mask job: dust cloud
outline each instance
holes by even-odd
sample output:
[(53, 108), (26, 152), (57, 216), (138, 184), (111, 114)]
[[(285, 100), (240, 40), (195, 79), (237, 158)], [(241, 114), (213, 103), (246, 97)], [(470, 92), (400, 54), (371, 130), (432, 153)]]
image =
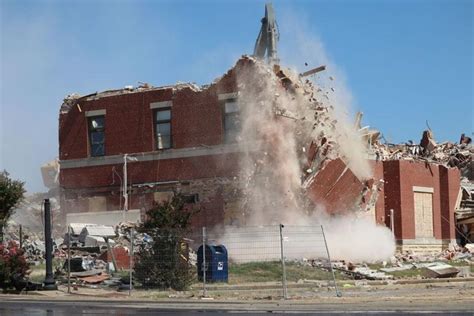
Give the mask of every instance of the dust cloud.
[[(388, 259), (394, 254), (395, 244), (390, 229), (376, 224), (374, 216), (369, 217), (360, 210), (341, 210), (344, 216), (329, 216), (321, 206), (310, 204), (305, 193), (305, 181), (323, 167), (325, 162), (335, 158), (341, 158), (360, 180), (368, 180), (371, 176), (366, 149), (358, 132), (348, 116), (349, 94), (343, 85), (339, 85), (332, 74), (318, 75), (317, 82), (301, 77), (291, 69), (275, 69), (270, 65), (250, 57), (251, 65), (240, 70), (237, 77), (239, 94), (238, 101), (242, 129), (238, 138), (240, 149), (244, 154), (241, 160), (241, 188), (244, 198), (242, 206), (243, 214), (239, 224), (247, 228), (227, 228), (220, 241), (233, 248), (234, 260), (244, 259), (238, 257), (241, 241), (257, 249), (268, 249), (269, 245), (265, 234), (257, 231), (250, 236), (240, 234), (250, 227), (259, 227), (282, 224), (288, 227), (313, 227), (312, 234), (298, 233), (298, 229), (284, 229), (285, 241), (294, 251), (286, 256), (292, 258), (312, 258), (325, 256), (324, 242), (321, 237), (320, 224), (324, 227), (332, 258), (349, 260), (353, 262), (374, 262)], [(312, 142), (324, 148), (324, 153), (316, 157), (312, 162), (308, 162), (308, 150)], [(260, 254), (256, 251), (253, 259), (278, 258), (278, 254)]]

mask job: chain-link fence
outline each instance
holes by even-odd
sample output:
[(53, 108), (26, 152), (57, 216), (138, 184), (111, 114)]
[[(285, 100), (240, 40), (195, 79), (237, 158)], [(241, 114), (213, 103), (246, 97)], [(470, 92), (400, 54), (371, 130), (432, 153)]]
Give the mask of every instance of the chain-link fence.
[[(73, 293), (80, 287), (111, 289), (119, 289), (138, 296), (145, 292), (166, 290), (170, 292), (188, 293), (192, 296), (217, 297), (288, 298), (304, 296), (326, 288), (340, 296), (335, 279), (339, 276), (332, 269), (329, 253), (322, 226), (288, 226), (282, 225), (246, 227), (231, 227), (208, 229), (204, 227), (191, 232), (179, 228), (167, 229), (149, 229), (137, 228), (133, 225), (124, 229), (117, 231), (110, 227), (93, 227), (70, 224), (63, 239), (55, 241), (53, 266), (56, 281), (67, 287), (68, 293)], [(44, 279), (44, 243), (38, 235), (31, 241), (23, 228), (21, 233), (17, 231), (15, 239), (20, 240), (33, 270), (30, 280), (41, 283)]]
[(250, 293), (254, 295), (258, 292), (265, 296), (279, 296), (284, 298), (300, 295), (301, 291), (324, 286), (334, 288), (336, 294), (339, 295), (322, 226), (307, 227), (278, 225), (274, 226), (244, 227), (240, 228), (232, 227), (210, 230), (203, 228), (199, 231), (188, 233), (174, 229), (140, 231), (132, 233), (135, 246), (133, 254), (133, 282), (136, 289), (173, 289), (179, 291), (186, 289), (197, 291), (203, 296), (221, 296)]

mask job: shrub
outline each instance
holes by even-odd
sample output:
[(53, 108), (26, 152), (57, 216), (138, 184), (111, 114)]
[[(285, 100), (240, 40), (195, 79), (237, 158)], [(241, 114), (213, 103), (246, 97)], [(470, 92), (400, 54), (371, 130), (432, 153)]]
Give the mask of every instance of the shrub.
[(0, 244), (0, 287), (5, 289), (12, 286), (14, 279), (23, 278), (26, 274), (29, 267), (24, 255), (24, 251), (18, 247), (18, 246), (14, 241), (10, 241), (7, 245)]
[(147, 219), (139, 228), (139, 232), (147, 233), (151, 237), (151, 241), (140, 246), (135, 265), (135, 277), (144, 287), (155, 288), (171, 288), (179, 291), (187, 289), (191, 283), (194, 270), (188, 259), (188, 248), (184, 240), (185, 234), (187, 233), (191, 218), (194, 212), (186, 206), (184, 198), (181, 194), (175, 194), (171, 201), (166, 201), (156, 205), (147, 212)]

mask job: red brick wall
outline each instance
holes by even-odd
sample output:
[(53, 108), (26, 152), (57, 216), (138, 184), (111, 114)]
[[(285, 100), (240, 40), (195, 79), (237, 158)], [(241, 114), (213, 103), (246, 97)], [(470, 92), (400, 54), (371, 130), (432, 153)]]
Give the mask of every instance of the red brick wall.
[(396, 235), (397, 239), (415, 239), (415, 221), (414, 198), (413, 186), (428, 187), (433, 189), (433, 230), (435, 239), (454, 239), (454, 207), (459, 189), (459, 171), (456, 169), (448, 168), (433, 164), (402, 160), (398, 161), (384, 161), (385, 196), (385, 207), (386, 211), (394, 208)]
[[(210, 156), (202, 156), (183, 158), (149, 161), (131, 162), (127, 164), (129, 183), (143, 183), (163, 181), (188, 180), (203, 178), (220, 177), (228, 177), (237, 175), (238, 169), (238, 154), (234, 153), (225, 154)], [(83, 188), (106, 187), (111, 186), (113, 182), (113, 173), (112, 169), (114, 166), (116, 170), (122, 177), (123, 171), (123, 164), (75, 168), (70, 168), (61, 170), (60, 177), (61, 186), (66, 189), (71, 188)], [(115, 176), (115, 183), (121, 181)]]
[(455, 226), (455, 210), (456, 204), (459, 194), (461, 187), (460, 179), (461, 175), (459, 169), (455, 168), (447, 168), (448, 172), (448, 176), (449, 198), (449, 213), (448, 211), (450, 221), (449, 222), (449, 239), (456, 239)]
[(454, 212), (455, 208), (455, 204), (459, 193), (460, 187), (460, 180), (459, 182), (460, 173), (458, 169), (443, 167), (445, 166), (439, 166), (440, 180), (439, 178), (440, 186), (441, 210), (441, 234), (443, 239), (455, 239), (455, 216)]
[(105, 155), (114, 155), (128, 153), (150, 152), (155, 150), (153, 118), (154, 110), (150, 108), (150, 103), (164, 101), (173, 101), (171, 125), (173, 144), (173, 148), (180, 148), (204, 145), (214, 145), (222, 143), (223, 137), (223, 121), (222, 102), (218, 102), (218, 94), (236, 92), (235, 74), (234, 70), (227, 74), (216, 84), (197, 92), (189, 88), (175, 89), (167, 88), (149, 91), (129, 93), (86, 101), (79, 101), (80, 112), (77, 106), (72, 107), (68, 113), (60, 114), (59, 125), (59, 142), (60, 160), (88, 158), (88, 140), (86, 111), (99, 110), (106, 110), (105, 121)]
[(388, 226), (390, 226), (390, 221), (387, 215), (390, 211), (390, 209), (394, 209), (394, 219), (395, 237), (401, 240), (404, 233), (404, 226), (402, 222), (402, 214), (401, 195), (400, 172), (400, 168), (399, 161), (384, 161), (383, 163), (384, 189), (385, 214), (388, 221)]
[(343, 213), (353, 210), (361, 198), (361, 194), (365, 185), (357, 179), (357, 178), (341, 159), (335, 159), (337, 160), (330, 161), (323, 169), (319, 171), (314, 180), (307, 190), (309, 196), (315, 204), (323, 206), (328, 213)]

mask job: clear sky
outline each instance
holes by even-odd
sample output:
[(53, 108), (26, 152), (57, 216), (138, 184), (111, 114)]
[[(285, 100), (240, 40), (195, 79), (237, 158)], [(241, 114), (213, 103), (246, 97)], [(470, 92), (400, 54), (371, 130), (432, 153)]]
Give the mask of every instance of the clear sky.
[[(73, 92), (83, 94), (145, 82), (158, 86), (172, 84), (181, 81), (205, 84), (226, 72), (242, 54), (251, 54), (264, 12), (264, 1), (183, 1), (105, 0), (21, 1), (1, 0), (1, 57), (0, 168), (25, 181), (30, 192), (45, 191), (41, 181), (40, 165), (58, 156), (58, 112), (64, 96)], [(340, 80), (344, 80), (352, 95), (352, 111), (364, 111), (364, 124), (380, 129), (389, 142), (418, 141), (428, 120), (437, 140), (458, 141), (461, 133), (473, 134), (473, 99), (474, 1), (468, 0), (314, 0), (310, 1), (273, 1), (280, 30), (280, 47), (282, 63), (302, 68), (305, 61), (314, 66), (325, 63), (337, 68)]]

